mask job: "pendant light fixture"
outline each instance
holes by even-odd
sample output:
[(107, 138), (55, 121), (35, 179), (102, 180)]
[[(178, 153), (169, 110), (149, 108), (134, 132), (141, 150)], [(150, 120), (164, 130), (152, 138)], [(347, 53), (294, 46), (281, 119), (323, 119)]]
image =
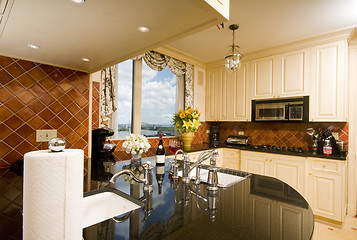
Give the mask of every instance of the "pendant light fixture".
[(235, 38), (235, 29), (236, 31), (239, 27), (239, 25), (235, 24), (231, 24), (229, 27), (229, 29), (233, 31), (233, 41), (231, 47), (230, 45), (230, 50), (228, 54), (225, 58), (225, 67), (233, 72), (239, 69), (241, 61), (242, 55), (240, 54), (238, 50), (239, 46), (234, 44)]

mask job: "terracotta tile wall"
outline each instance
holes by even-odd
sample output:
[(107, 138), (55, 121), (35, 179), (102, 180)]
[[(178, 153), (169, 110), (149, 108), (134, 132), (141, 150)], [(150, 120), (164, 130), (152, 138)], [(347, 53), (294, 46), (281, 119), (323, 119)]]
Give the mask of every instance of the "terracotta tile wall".
[(244, 135), (251, 137), (251, 144), (257, 145), (258, 144), (265, 144), (290, 147), (288, 146), (301, 147), (307, 150), (311, 143), (311, 137), (306, 133), (306, 129), (311, 127), (316, 130), (320, 129), (325, 130), (329, 128), (334, 131), (339, 133), (339, 140), (341, 140), (348, 144), (348, 123), (336, 123), (338, 122), (330, 123), (272, 123), (268, 122), (264, 123), (251, 123), (229, 122), (220, 122), (216, 123), (210, 123), (206, 124), (207, 129), (212, 125), (218, 125), (220, 128), (220, 143), (224, 145), (226, 140), (229, 135), (238, 135), (238, 131), (244, 131)]
[[(35, 139), (35, 129), (57, 129), (59, 137), (65, 138), (67, 142), (67, 148), (77, 148), (84, 149), (86, 156), (88, 147), (89, 85), (89, 75), (85, 73), (27, 61), (0, 56), (0, 239), (22, 239), (22, 188), (23, 178), (10, 170), (9, 166), (23, 157), (24, 153), (35, 150), (47, 149), (47, 143), (38, 143)], [(88, 164), (85, 160), (85, 169)], [(98, 115), (95, 111), (94, 116)]]
[(92, 82), (92, 129), (95, 129), (99, 127), (99, 112), (100, 94), (100, 83), (98, 82)]
[(1, 102), (0, 109), (0, 167), (8, 167), (17, 160), (22, 158), (24, 153), (35, 150), (46, 149), (48, 143), (40, 143), (36, 142), (36, 137), (35, 130), (40, 129), (57, 129), (58, 137), (66, 139), (67, 144), (67, 148), (75, 148), (84, 149), (86, 156), (88, 147), (89, 85), (89, 74), (85, 73), (38, 63), (0, 56), (0, 98)]
[[(201, 125), (198, 130), (195, 134), (192, 144), (207, 143), (209, 139), (209, 134), (206, 133), (207, 127), (205, 122), (202, 122)], [(127, 160), (131, 158), (131, 154), (129, 154), (125, 153), (122, 149), (122, 145), (124, 141), (125, 140), (112, 140), (110, 141), (114, 143), (118, 146), (117, 147), (114, 153), (116, 159), (120, 160)], [(159, 139), (160, 138), (148, 138), (151, 148), (146, 153), (142, 154), (142, 157), (151, 157), (156, 155), (156, 149), (158, 145)], [(165, 147), (165, 152), (169, 154), (169, 150), (168, 148), (170, 139), (171, 140), (179, 140), (179, 138), (177, 137), (164, 137), (163, 139), (163, 143)]]

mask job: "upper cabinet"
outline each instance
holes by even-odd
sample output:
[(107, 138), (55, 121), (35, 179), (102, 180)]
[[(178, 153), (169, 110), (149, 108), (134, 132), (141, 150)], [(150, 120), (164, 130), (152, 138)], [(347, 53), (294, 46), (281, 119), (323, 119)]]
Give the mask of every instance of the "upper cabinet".
[(351, 34), (350, 29), (331, 35), (297, 42), (257, 53), (247, 54), (239, 71), (233, 74), (225, 70), (224, 66), (207, 68), (206, 102), (206, 110), (210, 115), (205, 117), (207, 121), (251, 121), (251, 100), (289, 98), (305, 96), (309, 96), (309, 122), (346, 122), (348, 110), (348, 77), (347, 73), (348, 65), (347, 55), (348, 51), (348, 39)]
[(248, 95), (249, 89), (247, 78), (248, 78), (248, 64), (242, 64), (241, 68), (236, 72), (233, 73), (226, 70), (225, 67), (220, 67), (207, 70), (206, 93), (206, 121), (248, 121), (250, 113), (250, 103)]
[(260, 99), (275, 98), (299, 96), (303, 96), (309, 94), (307, 81), (308, 73), (308, 63), (310, 53), (309, 49), (301, 49), (303, 50), (294, 51), (268, 57), (257, 59), (252, 61), (252, 66), (251, 81), (253, 84), (253, 88), (252, 99)]
[(310, 121), (322, 122), (347, 121), (347, 106), (348, 108), (347, 99), (347, 51), (347, 40), (338, 41), (317, 46), (312, 48), (312, 62), (311, 87), (312, 89), (310, 97)]

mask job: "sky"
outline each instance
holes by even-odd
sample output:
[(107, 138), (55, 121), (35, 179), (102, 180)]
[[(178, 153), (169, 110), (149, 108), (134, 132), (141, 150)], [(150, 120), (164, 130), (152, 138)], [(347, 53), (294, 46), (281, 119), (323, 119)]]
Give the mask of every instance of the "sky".
[[(143, 60), (142, 81), (142, 110), (141, 112), (142, 122), (154, 124), (171, 124), (172, 117), (175, 111), (176, 93), (176, 76), (172, 73), (168, 67), (159, 72), (152, 69), (146, 65)], [(118, 64), (118, 109), (117, 111), (119, 115), (118, 122), (119, 124), (128, 123), (130, 122), (131, 114), (132, 90), (132, 61), (130, 60)]]

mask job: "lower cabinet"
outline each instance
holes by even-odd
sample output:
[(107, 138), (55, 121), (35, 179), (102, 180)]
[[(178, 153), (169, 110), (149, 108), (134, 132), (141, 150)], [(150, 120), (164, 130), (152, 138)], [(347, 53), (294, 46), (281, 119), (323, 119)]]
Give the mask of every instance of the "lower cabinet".
[[(251, 212), (249, 222), (248, 224), (251, 229), (251, 232), (256, 232), (255, 239), (276, 239), (282, 240), (286, 239), (293, 240), (299, 240), (308, 238), (308, 234), (312, 231), (309, 228), (309, 224), (307, 220), (310, 216), (300, 208), (292, 205), (254, 195), (250, 195), (248, 206), (249, 211)], [(295, 223), (294, 225), (284, 224), (284, 219), (290, 219)], [(255, 230), (259, 228), (259, 232)]]
[(328, 160), (317, 158), (308, 158), (309, 169), (308, 170), (308, 180), (309, 184), (308, 201), (315, 215), (342, 222), (346, 213), (346, 182), (345, 184), (346, 161)]
[(245, 171), (257, 174), (275, 177), (283, 181), (288, 184), (295, 189), (302, 195), (306, 197), (305, 177), (304, 177), (306, 170), (305, 163), (306, 165), (306, 158), (302, 157), (289, 156), (285, 155), (253, 152), (245, 151), (241, 151), (241, 158), (242, 170)]
[(257, 174), (275, 177), (285, 182), (298, 191), (307, 200), (315, 215), (332, 220), (343, 222), (346, 211), (346, 161), (318, 158), (288, 156), (280, 154), (261, 153), (248, 151), (241, 151), (241, 170)]

